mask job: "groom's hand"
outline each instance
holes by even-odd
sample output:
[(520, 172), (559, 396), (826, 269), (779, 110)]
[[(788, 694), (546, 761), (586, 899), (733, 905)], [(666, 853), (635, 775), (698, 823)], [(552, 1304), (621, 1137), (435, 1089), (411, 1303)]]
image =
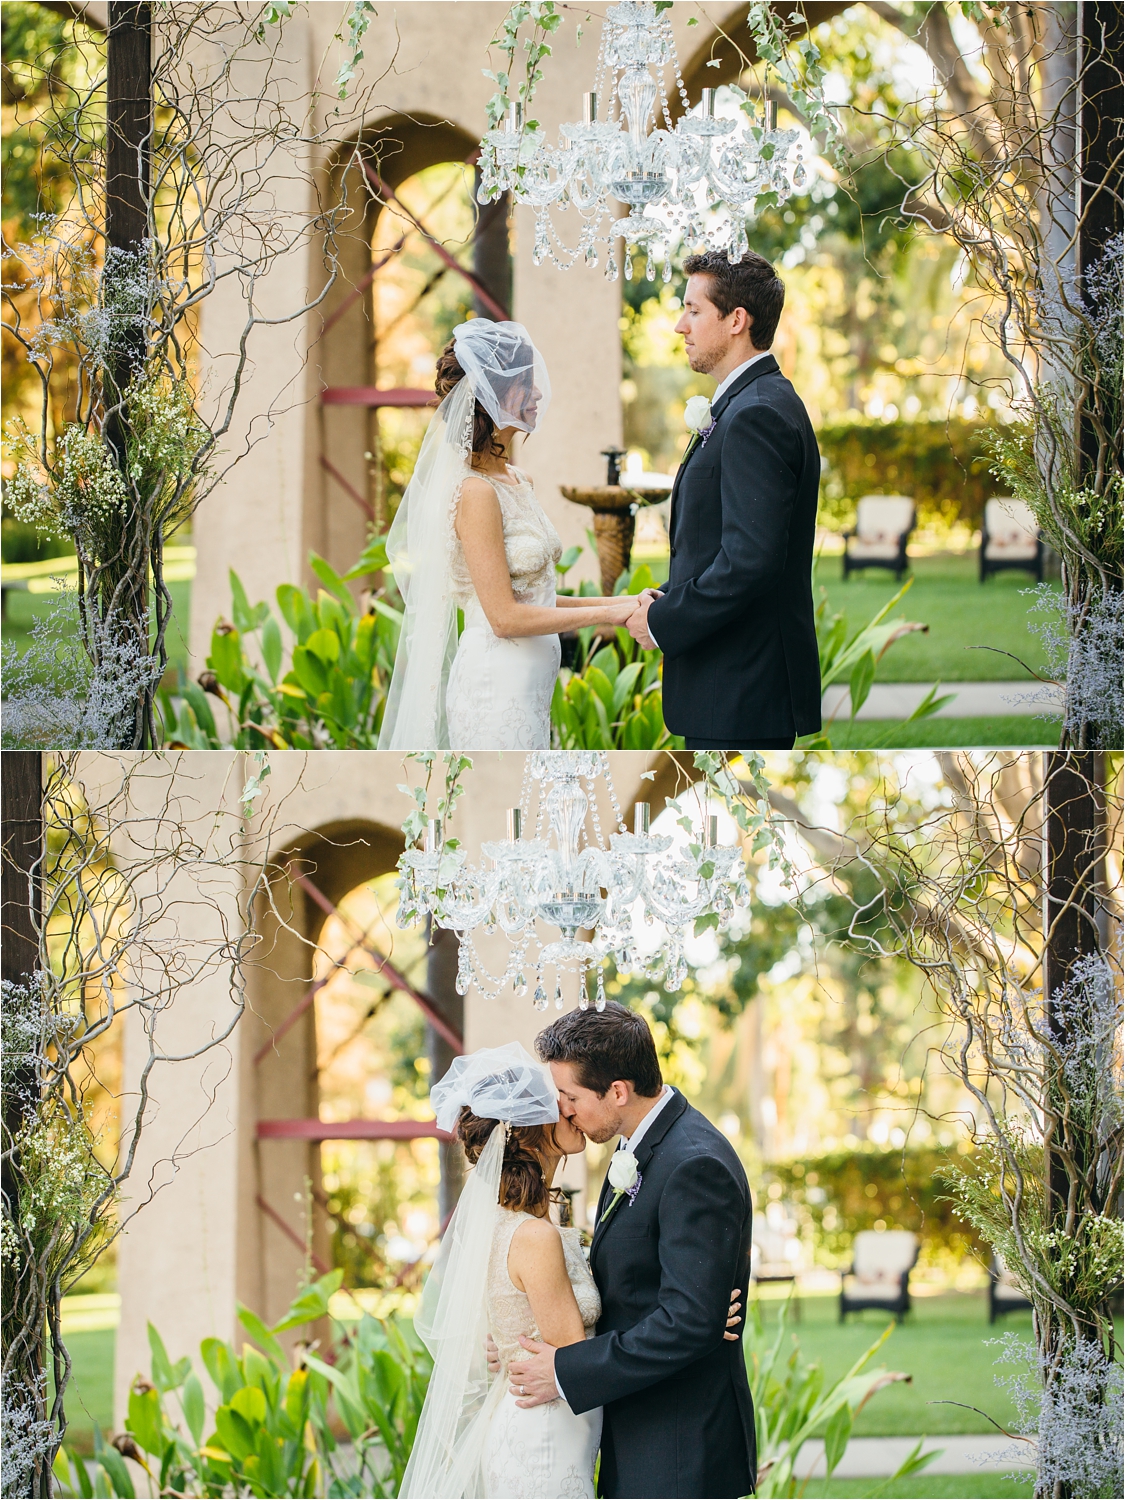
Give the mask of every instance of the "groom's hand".
[(529, 1408), (558, 1399), (559, 1394), (554, 1372), (555, 1347), (543, 1342), (538, 1342), (522, 1335), (519, 1341), (522, 1347), (529, 1352), (529, 1358), (509, 1363), (510, 1393), (517, 1398), (515, 1404), (522, 1408)]
[(647, 618), (649, 606), (655, 598), (659, 597), (657, 590), (645, 589), (638, 597), (637, 607), (626, 623), (629, 633), (644, 650), (657, 649), (657, 643), (648, 630)]

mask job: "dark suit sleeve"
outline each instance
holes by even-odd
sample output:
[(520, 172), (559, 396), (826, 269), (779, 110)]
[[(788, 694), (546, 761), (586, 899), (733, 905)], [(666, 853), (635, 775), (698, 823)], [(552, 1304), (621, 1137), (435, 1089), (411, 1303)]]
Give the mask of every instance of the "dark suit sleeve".
[(669, 1177), (662, 1195), (659, 1217), (660, 1292), (658, 1309), (628, 1331), (607, 1333), (557, 1350), (555, 1360), (556, 1381), (574, 1413), (580, 1413), (643, 1390), (721, 1348), (746, 1212), (742, 1193), (729, 1170), (714, 1157), (696, 1157), (683, 1162)]
[(721, 540), (717, 555), (702, 574), (667, 589), (649, 608), (649, 624), (667, 659), (675, 659), (740, 618), (750, 601), (779, 583), (786, 564), (790, 523), (802, 467), (803, 446), (798, 435), (773, 407), (751, 403), (733, 414), (724, 436), (721, 457)]

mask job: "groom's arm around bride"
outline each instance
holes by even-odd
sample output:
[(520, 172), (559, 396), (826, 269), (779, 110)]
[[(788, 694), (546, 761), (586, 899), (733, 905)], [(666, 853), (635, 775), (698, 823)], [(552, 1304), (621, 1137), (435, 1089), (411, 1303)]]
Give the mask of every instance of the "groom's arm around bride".
[(590, 1262), (604, 1308), (594, 1338), (555, 1350), (543, 1348), (510, 1372), (534, 1400), (548, 1400), (561, 1393), (575, 1413), (604, 1407), (599, 1492), (602, 1496), (742, 1496), (751, 1492), (756, 1471), (753, 1411), (742, 1344), (723, 1339), (731, 1290), (748, 1285), (752, 1209), (746, 1175), (730, 1143), (677, 1092), (663, 1085), (652, 1037), (644, 1018), (612, 1003), (601, 1013), (570, 1012), (540, 1034), (537, 1046), (560, 1090), (560, 1110), (593, 1140), (606, 1141), (619, 1134), (636, 1161), (637, 1177), (628, 1189), (616, 1193), (607, 1177), (598, 1206)]
[(784, 301), (784, 285), (765, 258), (750, 251), (734, 266), (719, 252), (687, 257), (683, 315), (678, 324), (693, 371), (712, 374), (719, 383), (711, 401), (710, 420), (687, 447), (671, 499), (669, 579), (660, 593), (639, 606), (627, 628), (643, 646), (658, 645), (664, 654), (663, 701), (667, 729), (685, 736), (688, 749), (786, 748), (798, 736), (819, 730), (821, 693), (811, 578), (820, 474), (820, 457), (807, 411), (770, 351)]

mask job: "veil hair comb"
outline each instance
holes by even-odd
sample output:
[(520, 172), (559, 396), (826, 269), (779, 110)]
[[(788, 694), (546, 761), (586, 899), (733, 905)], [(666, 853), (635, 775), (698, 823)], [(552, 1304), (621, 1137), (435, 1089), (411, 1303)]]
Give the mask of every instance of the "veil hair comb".
[(550, 385), (545, 364), (523, 324), (477, 318), (454, 328), (454, 353), (465, 375), (439, 404), (425, 434), (419, 456), (387, 537), (388, 562), (406, 606), (378, 746), (380, 750), (418, 751), (449, 748), (444, 691), (457, 646), (456, 607), (451, 579), (455, 513), (463, 481), (470, 475), (475, 402), (479, 402), (499, 429), (512, 427), (531, 434), (539, 427), (550, 403)]

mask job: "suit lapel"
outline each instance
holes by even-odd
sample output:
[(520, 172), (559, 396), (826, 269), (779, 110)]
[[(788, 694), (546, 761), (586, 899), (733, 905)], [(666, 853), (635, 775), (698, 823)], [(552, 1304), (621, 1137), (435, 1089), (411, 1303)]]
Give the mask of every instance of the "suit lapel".
[[(673, 1124), (681, 1117), (688, 1107), (687, 1102), (683, 1095), (676, 1091), (673, 1097), (664, 1107), (643, 1138), (636, 1154), (638, 1173), (642, 1176), (656, 1148)], [(603, 1223), (602, 1217), (605, 1212), (605, 1206), (610, 1197), (608, 1171), (599, 1198), (595, 1231), (591, 1246), (591, 1260), (602, 1238), (623, 1206), (624, 1196), (618, 1200), (614, 1209)]]
[[(730, 400), (761, 375), (779, 372), (779, 367), (775, 358), (770, 354), (754, 362), (723, 394), (712, 408), (711, 415), (713, 421), (717, 421), (729, 404)], [(698, 435), (694, 434), (678, 468), (671, 494), (669, 528), (669, 540), (673, 543), (678, 517), (677, 496), (681, 478), (689, 461), (701, 445)]]

